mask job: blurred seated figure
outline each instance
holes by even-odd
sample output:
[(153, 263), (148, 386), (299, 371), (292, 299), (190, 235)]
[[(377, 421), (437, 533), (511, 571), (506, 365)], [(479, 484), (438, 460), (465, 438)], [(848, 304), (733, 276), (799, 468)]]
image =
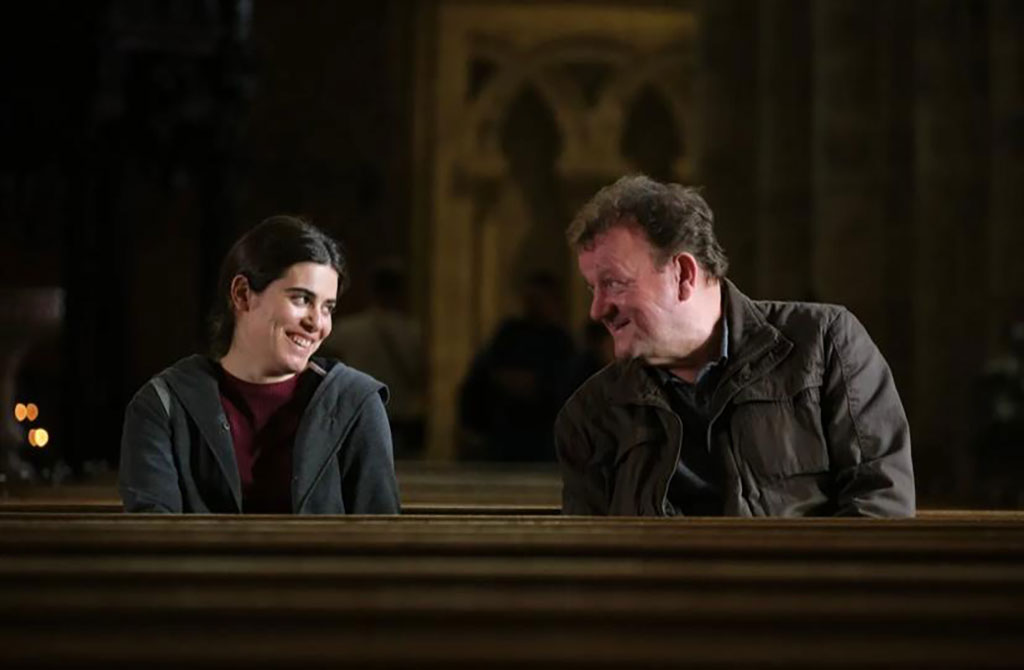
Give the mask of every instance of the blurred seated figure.
[(398, 262), (387, 262), (377, 266), (373, 272), (371, 283), (371, 304), (366, 310), (336, 320), (332, 334), (324, 344), (325, 353), (336, 357), (384, 382), (391, 392), (388, 410), (396, 456), (414, 456), (422, 451), (424, 436), (424, 407), (425, 369), (420, 323), (408, 313), (405, 271)]
[(569, 360), (562, 377), (561, 394), (563, 401), (568, 399), (581, 384), (606, 366), (614, 361), (614, 342), (606, 327), (601, 323), (589, 320), (583, 328), (583, 348)]
[(316, 227), (292, 216), (271, 216), (235, 242), (221, 266), (212, 318), (211, 354), (188, 356), (155, 376), (140, 389), (127, 407), (122, 438), (119, 488), (126, 512), (200, 513), (348, 514), (399, 513), (399, 500), (386, 413), (387, 388), (377, 380), (344, 364), (314, 355), (331, 331), (335, 304), (347, 283), (348, 267), (336, 242)]
[(977, 415), (977, 482), (979, 502), (989, 506), (1004, 507), (1024, 507), (1024, 393), (1024, 322), (1018, 321), (1010, 326), (1008, 333), (1008, 346), (1005, 351), (988, 362), (981, 378), (979, 392), (974, 395), (978, 400)]
[(523, 315), (507, 319), (499, 325), (493, 337), (476, 356), (460, 391), (459, 413), (463, 434), (459, 450), (461, 459), (515, 462), (554, 460), (553, 423), (561, 403), (561, 383), (566, 365), (575, 351), (571, 339), (559, 322), (561, 303), (556, 279), (548, 273), (540, 272), (528, 276), (522, 295)]

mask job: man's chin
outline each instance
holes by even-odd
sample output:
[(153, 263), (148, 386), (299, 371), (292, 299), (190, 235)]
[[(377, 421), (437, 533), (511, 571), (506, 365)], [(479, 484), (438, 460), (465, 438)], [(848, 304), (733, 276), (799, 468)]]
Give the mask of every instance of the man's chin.
[(622, 360), (641, 359), (646, 360), (647, 357), (645, 352), (639, 347), (632, 345), (628, 345), (621, 348), (616, 348), (614, 355), (617, 360)]
[(621, 355), (616, 351), (616, 358), (626, 360), (636, 359), (652, 366), (662, 366), (670, 364), (673, 360), (672, 358), (650, 350), (641, 346), (631, 346), (624, 349)]

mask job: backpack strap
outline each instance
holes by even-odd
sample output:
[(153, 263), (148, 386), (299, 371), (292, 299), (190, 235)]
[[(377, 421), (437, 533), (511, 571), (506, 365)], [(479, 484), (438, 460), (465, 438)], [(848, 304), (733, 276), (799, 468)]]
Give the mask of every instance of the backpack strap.
[(155, 376), (151, 381), (154, 388), (169, 419), (170, 417), (170, 393), (166, 382), (162, 376)]

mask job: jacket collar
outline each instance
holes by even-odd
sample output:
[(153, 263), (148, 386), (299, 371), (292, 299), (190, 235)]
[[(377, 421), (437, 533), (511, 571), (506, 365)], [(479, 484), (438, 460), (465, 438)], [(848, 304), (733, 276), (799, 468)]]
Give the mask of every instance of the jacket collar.
[(219, 398), (218, 374), (214, 363), (207, 356), (193, 355), (180, 361), (167, 372), (167, 380), (184, 408), (194, 421), (200, 433), (210, 448), (231, 490), (238, 512), (242, 511), (241, 484), (228, 421)]
[(345, 369), (342, 365), (336, 364), (326, 370), (311, 360), (309, 368), (323, 378), (308, 403), (299, 423), (294, 442), (292, 491), (293, 511), (297, 513), (301, 511), (329, 458), (335, 455), (335, 449), (340, 444), (337, 437), (340, 430), (347, 431), (347, 427), (336, 426), (338, 412), (330, 411), (325, 402), (325, 396), (331, 388), (338, 384)]
[[(780, 331), (767, 322), (758, 307), (729, 280), (723, 277), (722, 286), (724, 307), (723, 314), (728, 327), (728, 350), (730, 355), (712, 403), (713, 413), (738, 390), (761, 377), (788, 355), (793, 345)], [(653, 375), (649, 374), (648, 365), (639, 358), (616, 363), (612, 369), (610, 400), (618, 404), (645, 404), (669, 408), (663, 391)]]
[(759, 307), (729, 280), (723, 277), (722, 284), (726, 299), (724, 317), (728, 319), (730, 330), (730, 348), (737, 353), (730, 361), (712, 398), (711, 413), (714, 418), (725, 405), (738, 391), (761, 378), (780, 363), (793, 350), (793, 342), (767, 321)]
[[(167, 380), (184, 408), (194, 421), (202, 437), (209, 446), (232, 493), (238, 513), (242, 511), (241, 483), (229, 425), (221, 403), (216, 364), (206, 356), (194, 355), (179, 362), (168, 371)], [(311, 360), (308, 367), (323, 378), (309, 401), (300, 421), (293, 451), (293, 507), (298, 510), (300, 501), (305, 501), (337, 443), (336, 434), (347, 427), (333, 426), (332, 414), (326, 406), (325, 394), (344, 377), (346, 367), (333, 361)]]

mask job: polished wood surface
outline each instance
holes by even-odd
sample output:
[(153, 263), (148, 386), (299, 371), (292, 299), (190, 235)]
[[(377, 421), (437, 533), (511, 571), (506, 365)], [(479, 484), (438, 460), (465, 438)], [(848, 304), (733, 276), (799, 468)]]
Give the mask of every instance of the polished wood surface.
[(0, 658), (6, 667), (136, 663), (199, 666), (235, 664), (266, 666), (346, 662), (362, 667), (643, 667), (690, 664), (719, 667), (1008, 667), (1024, 653), (1024, 515), (1013, 513), (941, 513), (903, 521), (812, 519), (613, 519), (505, 516), (302, 517), (170, 516), (166, 515), (0, 513)]

